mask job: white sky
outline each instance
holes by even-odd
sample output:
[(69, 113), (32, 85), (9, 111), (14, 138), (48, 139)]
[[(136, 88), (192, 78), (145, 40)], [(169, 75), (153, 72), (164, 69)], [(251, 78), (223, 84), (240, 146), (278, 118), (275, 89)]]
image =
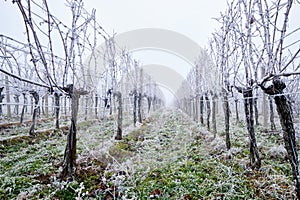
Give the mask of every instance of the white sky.
[[(84, 0), (85, 7), (90, 13), (94, 7), (96, 11), (97, 20), (109, 34), (116, 33), (121, 33), (142, 28), (160, 28), (175, 31), (184, 35), (197, 42), (200, 46), (205, 47), (208, 43), (208, 39), (215, 30), (219, 28), (219, 23), (212, 18), (220, 16), (220, 12), (224, 12), (227, 4), (225, 0), (138, 0)], [(0, 3), (0, 34), (15, 37), (24, 36), (24, 25), (19, 11), (16, 4), (12, 4), (12, 0), (7, 0)], [(190, 66), (182, 66), (184, 64), (172, 55), (165, 55), (158, 52), (148, 51), (143, 54), (140, 52), (132, 55), (140, 60), (144, 64), (161, 64), (172, 67), (179, 73), (186, 75)], [(48, 0), (50, 11), (64, 21), (70, 19), (70, 14), (69, 9), (64, 6), (64, 0)], [(300, 12), (293, 12), (292, 19), (300, 19)], [(298, 11), (300, 6), (297, 3), (293, 8), (297, 7)]]
[(140, 28), (158, 28), (169, 29), (181, 33), (194, 40), (201, 45), (205, 45), (207, 42), (207, 38), (214, 29), (217, 23), (211, 18), (219, 16), (221, 10), (225, 10), (226, 0), (189, 0), (185, 1), (181, 0), (116, 0), (87, 0), (85, 4), (88, 9), (94, 7), (96, 8), (99, 21), (103, 26), (106, 29), (110, 32), (114, 31), (118, 33), (129, 31)]
[[(85, 0), (84, 2), (86, 10), (90, 11), (95, 8), (98, 21), (104, 28), (110, 34), (114, 32), (119, 33), (141, 28), (160, 28), (172, 30), (181, 33), (194, 40), (200, 45), (203, 46), (207, 44), (207, 39), (216, 27), (218, 23), (211, 18), (218, 17), (221, 11), (224, 11), (226, 4), (226, 0), (189, 0), (185, 1), (181, 0), (111, 0)], [(0, 34), (12, 35), (25, 29), (23, 23), (21, 16), (16, 4), (12, 4), (12, 0), (8, 0), (0, 2)], [(69, 18), (70, 13), (68, 9), (63, 6), (64, 0), (48, 0), (51, 12), (56, 14), (61, 18)]]
[[(213, 31), (220, 25), (212, 18), (219, 16), (221, 11), (224, 11), (226, 7), (226, 0), (189, 0), (185, 1), (181, 0), (128, 0), (127, 1), (121, 0), (101, 0), (99, 1), (86, 1), (86, 5), (88, 9), (95, 7), (97, 11), (98, 20), (109, 33), (115, 32), (120, 33), (130, 31), (141, 28), (160, 28), (175, 31), (188, 37), (196, 42), (203, 47), (207, 45), (208, 39)], [(184, 76), (185, 78), (191, 67), (186, 63), (175, 56), (161, 52), (153, 51), (146, 51), (142, 52), (138, 52), (133, 55), (135, 58), (140, 59), (143, 64), (161, 64), (172, 67), (172, 68)], [(166, 98), (168, 106), (171, 104), (173, 95), (166, 88), (161, 88)]]
[[(141, 28), (160, 28), (175, 31), (188, 37), (196, 42), (203, 47), (208, 44), (208, 38), (213, 31), (217, 29), (218, 23), (211, 18), (220, 16), (220, 12), (225, 10), (226, 4), (226, 0), (188, 0), (186, 1), (180, 0), (107, 0), (85, 0), (84, 3), (87, 10), (91, 12), (94, 7), (96, 11), (97, 20), (109, 34), (116, 33), (121, 33)], [(19, 11), (16, 4), (12, 4), (11, 0), (0, 2), (0, 34), (16, 37), (18, 38), (24, 36), (24, 25)], [(189, 65), (183, 66), (185, 63), (170, 55), (164, 55), (157, 52), (150, 51), (143, 53), (140, 52), (133, 56), (138, 59), (144, 64), (161, 64), (172, 67), (179, 73), (183, 74), (184, 78), (188, 72), (190, 67)], [(63, 5), (65, 1), (61, 0), (48, 0), (50, 11), (64, 21), (68, 19), (70, 15), (69, 10)], [(167, 90), (164, 90), (165, 95), (170, 97)]]

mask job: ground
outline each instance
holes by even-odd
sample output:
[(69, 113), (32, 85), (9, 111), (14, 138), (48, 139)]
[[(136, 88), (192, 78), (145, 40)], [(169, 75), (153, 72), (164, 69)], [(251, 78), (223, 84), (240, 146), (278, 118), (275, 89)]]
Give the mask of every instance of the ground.
[[(260, 170), (252, 170), (249, 166), (249, 153), (247, 132), (243, 122), (231, 126), (232, 149), (228, 151), (225, 146), (222, 119), (218, 120), (218, 133), (216, 137), (204, 127), (192, 121), (187, 115), (176, 109), (160, 109), (145, 119), (143, 123), (134, 127), (129, 116), (124, 121), (124, 138), (120, 141), (114, 140), (114, 117), (98, 120), (79, 122), (76, 176), (74, 180), (60, 180), (59, 175), (66, 142), (66, 131), (49, 131), (43, 132), (32, 138), (27, 137), (26, 127), (17, 127), (7, 130), (1, 130), (1, 137), (14, 132), (25, 136), (18, 139), (0, 143), (0, 199), (177, 199), (294, 199), (293, 186), (290, 167), (286, 159), (286, 155), (280, 131), (274, 132), (268, 132), (260, 126), (256, 127), (257, 140), (262, 159), (262, 166)], [(49, 126), (53, 123), (43, 122), (43, 127)]]

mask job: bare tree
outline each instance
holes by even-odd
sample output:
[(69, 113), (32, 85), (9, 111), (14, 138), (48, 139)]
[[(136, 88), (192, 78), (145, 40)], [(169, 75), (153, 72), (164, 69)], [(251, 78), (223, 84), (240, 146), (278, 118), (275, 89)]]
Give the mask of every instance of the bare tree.
[[(286, 4), (280, 4), (279, 0), (271, 6), (275, 6), (275, 14), (271, 16), (269, 6), (267, 3), (263, 4), (260, 0), (256, 5), (261, 13), (257, 18), (259, 23), (265, 22), (263, 29), (264, 36), (261, 38), (266, 48), (267, 53), (265, 55), (268, 61), (265, 65), (267, 70), (266, 73), (270, 73), (258, 83), (265, 93), (271, 95), (275, 95), (274, 98), (282, 128), (285, 147), (288, 153), (288, 158), (291, 166), (296, 189), (297, 198), (300, 199), (300, 188), (298, 155), (296, 150), (295, 131), (293, 121), (291, 105), (289, 98), (284, 93), (286, 85), (280, 77), (286, 75), (298, 74), (298, 72), (294, 71), (287, 73), (290, 69), (289, 67), (291, 64), (297, 57), (300, 52), (300, 48), (296, 49), (291, 48), (293, 45), (299, 43), (299, 41), (294, 42), (290, 45), (284, 46), (284, 41), (286, 41), (288, 36), (297, 32), (300, 29), (293, 30), (287, 34), (288, 23), (291, 9), (294, 4), (292, 0), (287, 0)], [(265, 86), (266, 82), (270, 82), (272, 83), (268, 86)], [(273, 30), (271, 30), (271, 26), (273, 26)], [(295, 53), (288, 53), (293, 51)], [(267, 10), (264, 13), (263, 10)], [(278, 21), (282, 19), (282, 22)], [(296, 68), (292, 68), (293, 71)]]
[[(252, 33), (250, 16), (250, 15), (247, 11), (252, 9), (252, 2), (246, 3), (245, 1), (233, 2), (228, 7), (228, 9), (222, 17), (223, 29), (224, 36), (222, 37), (221, 44), (229, 50), (223, 50), (222, 56), (224, 52), (225, 54), (223, 62), (230, 64), (233, 69), (233, 74), (230, 76), (233, 81), (232, 85), (243, 95), (244, 101), (245, 116), (249, 138), (250, 148), (250, 163), (253, 168), (260, 168), (261, 162), (260, 156), (258, 150), (254, 128), (254, 110), (253, 112), (254, 100), (253, 91), (254, 87), (254, 83), (253, 79), (257, 77), (256, 69), (254, 65), (252, 39), (251, 37)], [(227, 71), (231, 68), (227, 65), (227, 68), (225, 76), (225, 80), (228, 90), (232, 88), (229, 83), (230, 75)], [(236, 86), (238, 84), (241, 86)]]
[[(54, 90), (58, 90), (68, 95), (71, 100), (71, 120), (70, 131), (68, 135), (68, 140), (64, 157), (62, 177), (68, 176), (73, 177), (76, 164), (76, 128), (79, 99), (81, 95), (86, 95), (88, 90), (92, 90), (93, 85), (89, 85), (86, 77), (90, 77), (92, 73), (88, 73), (88, 66), (84, 65), (82, 59), (85, 54), (86, 50), (95, 51), (96, 42), (95, 35), (98, 34), (102, 37), (107, 34), (100, 25), (95, 22), (95, 11), (90, 14), (84, 9), (82, 0), (78, 1), (72, 0), (67, 2), (66, 6), (70, 8), (72, 16), (70, 28), (50, 12), (47, 0), (42, 0), (38, 6), (31, 6), (37, 2), (27, 1), (13, 1), (21, 13), (24, 21), (27, 42), (23, 43), (8, 37), (4, 37), (8, 40), (24, 47), (25, 48), (13, 48), (17, 51), (30, 56), (31, 66), (33, 70), (28, 70), (33, 73), (36, 78), (32, 80), (26, 79), (21, 73), (17, 74), (10, 70), (0, 69), (1, 72), (14, 79), (41, 87), (45, 88), (52, 94)], [(62, 46), (54, 45), (54, 41)], [(94, 37), (90, 39), (91, 31)], [(63, 55), (63, 58), (58, 56), (56, 55)], [(35, 117), (36, 108), (33, 113)], [(35, 13), (41, 13), (39, 16)], [(38, 101), (35, 97), (35, 103)], [(12, 49), (12, 45), (8, 46)], [(36, 93), (31, 93), (35, 96)]]
[(228, 29), (234, 21), (232, 18), (231, 10), (229, 8), (228, 13), (222, 15), (220, 19), (219, 19), (222, 25), (221, 32), (213, 34), (213, 38), (210, 45), (211, 51), (214, 56), (215, 64), (219, 70), (221, 77), (222, 88), (223, 106), (225, 124), (225, 128), (226, 146), (228, 150), (231, 148), (230, 133), (230, 109), (228, 97), (231, 91), (230, 82), (229, 77), (230, 79), (230, 74), (233, 68), (229, 64), (229, 57), (235, 49), (231, 49), (229, 43), (229, 39), (231, 36)]
[[(292, 6), (299, 3), (291, 0), (283, 2), (279, 0), (265, 1), (261, 0), (255, 1), (243, 1), (233, 1), (228, 7), (228, 12), (222, 16), (222, 24), (229, 25), (222, 29), (232, 38), (224, 39), (229, 42), (228, 46), (235, 48), (232, 55), (224, 60), (229, 60), (236, 57), (234, 77), (233, 75), (234, 85), (244, 96), (244, 104), (248, 131), (252, 145), (254, 152), (250, 157), (251, 165), (257, 158), (256, 164), (260, 163), (260, 159), (255, 147), (253, 123), (253, 90), (258, 86), (267, 94), (272, 95), (274, 98), (282, 128), (284, 141), (292, 171), (296, 189), (297, 197), (300, 200), (300, 186), (298, 164), (298, 158), (295, 139), (295, 129), (293, 123), (291, 103), (288, 97), (285, 93), (286, 85), (282, 77), (287, 77), (300, 74), (297, 70), (299, 67), (295, 66), (294, 61), (299, 59), (300, 48), (296, 46), (300, 43), (299, 40), (290, 41), (291, 36), (300, 31), (299, 27), (288, 31), (288, 24)], [(257, 79), (260, 71), (262, 75), (261, 80)], [(231, 18), (231, 23), (225, 23)]]

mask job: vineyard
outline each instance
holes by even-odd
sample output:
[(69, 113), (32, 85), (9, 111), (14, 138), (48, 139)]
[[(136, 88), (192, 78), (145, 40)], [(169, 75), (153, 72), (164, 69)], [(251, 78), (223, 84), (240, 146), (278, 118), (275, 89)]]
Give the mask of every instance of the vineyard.
[[(300, 199), (299, 159), (300, 129), (299, 67), (300, 41), (298, 36), (300, 31), (295, 14), (299, 13), (300, 3), (292, 0), (252, 1), (232, 0), (214, 20), (219, 23), (219, 29), (212, 33), (207, 47), (201, 47), (188, 37), (171, 30), (152, 28), (146, 28), (121, 34), (109, 33), (98, 20), (95, 9), (87, 10), (83, 0), (68, 0), (63, 3), (64, 11), (70, 15), (67, 20), (52, 3), (45, 0), (16, 1), (0, 3), (18, 13), (22, 26), (21, 34), (11, 35), (0, 34), (0, 199), (214, 199)], [(134, 56), (135, 52), (149, 49), (170, 54), (185, 61), (191, 67), (186, 76), (168, 66), (157, 64), (145, 64)], [(172, 94), (172, 100), (166, 95), (166, 90)]]

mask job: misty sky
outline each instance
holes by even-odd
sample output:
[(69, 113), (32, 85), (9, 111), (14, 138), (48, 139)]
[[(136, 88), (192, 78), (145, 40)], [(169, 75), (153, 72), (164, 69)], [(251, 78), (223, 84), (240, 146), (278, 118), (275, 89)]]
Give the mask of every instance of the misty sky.
[[(86, 9), (90, 11), (95, 7), (98, 21), (108, 33), (120, 33), (140, 28), (160, 28), (169, 29), (181, 33), (194, 40), (202, 46), (207, 43), (207, 39), (211, 32), (217, 27), (218, 23), (211, 18), (220, 16), (220, 12), (224, 10), (226, 6), (226, 0), (210, 0), (212, 1), (192, 0), (185, 1), (179, 0), (126, 0), (87, 0), (84, 1)], [(22, 19), (16, 4), (12, 4), (11, 0), (1, 1), (0, 11), (1, 15), (0, 20), (0, 33), (8, 35), (12, 35), (25, 29), (24, 28)], [(66, 21), (70, 16), (70, 12), (64, 5), (64, 0), (49, 0), (50, 11)]]
[[(126, 0), (84, 0), (85, 8), (90, 12), (95, 8), (98, 22), (109, 34), (126, 32), (142, 28), (158, 28), (171, 30), (182, 34), (188, 37), (204, 47), (207, 43), (211, 33), (219, 26), (218, 22), (212, 18), (220, 16), (220, 12), (226, 9), (226, 0), (190, 0), (186, 1), (180, 0)], [(0, 34), (25, 39), (25, 32), (22, 18), (16, 4), (12, 4), (11, 0), (1, 2), (0, 11)], [(171, 67), (184, 76), (189, 72), (191, 66), (173, 55), (169, 55), (162, 52), (149, 51), (145, 52), (138, 52), (133, 55), (135, 58), (140, 59), (143, 64), (161, 64)], [(63, 0), (52, 0), (48, 1), (51, 12), (67, 24), (71, 16), (68, 8), (66, 8)], [(165, 89), (164, 93), (169, 93)]]
[[(208, 39), (215, 30), (218, 29), (220, 24), (212, 18), (219, 17), (221, 12), (225, 11), (227, 5), (226, 0), (189, 0), (185, 1), (181, 0), (107, 0), (84, 0), (85, 8), (90, 12), (95, 8), (98, 23), (111, 35), (114, 33), (121, 33), (142, 28), (158, 28), (171, 30), (182, 34), (197, 42), (200, 46), (205, 47), (208, 43)], [(2, 1), (0, 4), (0, 34), (18, 38), (25, 38), (25, 32), (22, 18), (16, 4), (12, 4), (12, 0)], [(153, 51), (142, 52), (135, 53), (134, 57), (140, 59), (143, 64), (161, 64), (171, 67), (185, 77), (191, 66), (181, 60), (173, 55), (167, 55), (166, 53)], [(71, 15), (69, 9), (65, 7), (64, 0), (48, 0), (50, 11), (60, 19), (68, 24)], [(299, 10), (299, 12), (294, 12), (291, 17), (298, 20), (300, 17), (299, 4), (294, 6)]]

